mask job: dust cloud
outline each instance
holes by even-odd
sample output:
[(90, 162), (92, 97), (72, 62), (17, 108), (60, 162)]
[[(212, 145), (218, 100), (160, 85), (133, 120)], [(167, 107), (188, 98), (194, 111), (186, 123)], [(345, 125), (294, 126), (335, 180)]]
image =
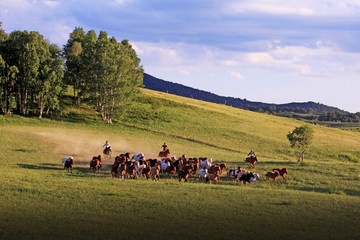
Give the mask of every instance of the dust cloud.
[(61, 159), (64, 157), (73, 156), (76, 164), (88, 165), (93, 156), (103, 155), (102, 152), (106, 140), (108, 140), (113, 150), (111, 159), (104, 159), (102, 163), (112, 164), (114, 160), (115, 156), (128, 152), (132, 155), (142, 152), (146, 158), (156, 158), (160, 148), (159, 144), (153, 143), (149, 140), (143, 139), (130, 138), (126, 139), (120, 136), (114, 136), (114, 134), (109, 134), (107, 135), (94, 132), (89, 132), (73, 129), (50, 129), (45, 128), (41, 129), (32, 129), (31, 133), (34, 134), (55, 145), (54, 154)]

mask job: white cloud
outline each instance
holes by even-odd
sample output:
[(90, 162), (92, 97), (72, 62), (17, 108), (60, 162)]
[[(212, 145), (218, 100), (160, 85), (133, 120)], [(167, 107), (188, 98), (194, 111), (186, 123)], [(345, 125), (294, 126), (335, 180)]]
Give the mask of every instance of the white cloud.
[(243, 1), (230, 1), (224, 4), (223, 8), (223, 12), (230, 14), (255, 13), (263, 13), (281, 15), (288, 15), (311, 16), (339, 16), (350, 17), (358, 16), (360, 9), (360, 2), (357, 0), (344, 0), (340, 1), (336, 0), (300, 0), (302, 1), (276, 0), (263, 1), (255, 0), (245, 0)]
[(243, 78), (243, 77), (240, 73), (236, 72), (229, 71), (231, 72), (228, 73), (232, 74), (230, 75), (238, 79), (242, 80)]
[(54, 0), (45, 0), (43, 1), (45, 5), (51, 7), (55, 7), (59, 5), (59, 2)]

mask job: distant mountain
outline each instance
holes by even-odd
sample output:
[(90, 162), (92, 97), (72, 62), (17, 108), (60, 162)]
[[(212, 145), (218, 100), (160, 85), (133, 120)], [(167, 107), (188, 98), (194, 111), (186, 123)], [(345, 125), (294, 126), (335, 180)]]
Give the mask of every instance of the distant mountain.
[(245, 99), (230, 97), (226, 97), (217, 95), (210, 92), (205, 91), (185, 86), (180, 84), (167, 81), (159, 79), (148, 74), (144, 73), (143, 83), (145, 86), (145, 88), (162, 92), (164, 92), (190, 98), (216, 103), (228, 105), (234, 107), (256, 111), (260, 108), (267, 109), (271, 109), (276, 111), (301, 112), (301, 110), (304, 112), (311, 108), (318, 114), (332, 112), (338, 112), (347, 113), (347, 112), (335, 107), (327, 106), (326, 105), (309, 101), (310, 102), (298, 103), (294, 102), (285, 104), (273, 104), (258, 102), (249, 101)]

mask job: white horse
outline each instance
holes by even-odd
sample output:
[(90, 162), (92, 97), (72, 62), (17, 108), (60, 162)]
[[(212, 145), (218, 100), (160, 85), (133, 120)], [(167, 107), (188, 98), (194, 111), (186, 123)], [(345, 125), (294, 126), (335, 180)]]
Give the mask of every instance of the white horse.
[(258, 173), (254, 173), (253, 175), (255, 176), (251, 178), (250, 181), (253, 181), (251, 182), (256, 183), (258, 178), (259, 180), (260, 178), (260, 177)]
[(198, 173), (198, 177), (201, 179), (205, 179), (207, 175), (208, 171), (208, 169), (204, 168), (203, 169), (199, 169)]
[(170, 162), (166, 160), (162, 160), (161, 162), (160, 160), (160, 167), (162, 172), (166, 172), (165, 171), (167, 168), (168, 167), (170, 166)]
[(211, 167), (212, 165), (212, 160), (211, 158), (209, 159), (200, 161), (199, 165), (201, 169), (202, 168), (207, 168), (207, 169)]
[(142, 153), (137, 154), (133, 155), (134, 156), (131, 158), (136, 160), (134, 161), (145, 160), (144, 154)]
[(136, 176), (140, 175), (141, 176), (143, 169), (147, 167), (144, 161), (145, 160), (138, 160), (140, 161), (135, 161), (134, 166), (135, 164), (135, 174)]

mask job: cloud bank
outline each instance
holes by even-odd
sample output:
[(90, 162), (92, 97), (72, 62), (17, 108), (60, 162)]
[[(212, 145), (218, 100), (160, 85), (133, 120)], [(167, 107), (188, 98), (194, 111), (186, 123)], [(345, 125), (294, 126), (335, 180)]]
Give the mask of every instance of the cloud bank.
[(87, 0), (9, 0), (0, 2), (0, 19), (3, 23), (3, 29), (8, 33), (15, 30), (37, 30), (52, 42), (61, 45), (65, 44), (71, 31), (77, 26), (83, 27), (85, 31), (93, 29), (97, 31), (104, 30), (119, 40), (129, 39), (141, 59), (146, 72), (160, 78), (227, 96), (231, 96), (272, 103), (283, 103), (297, 101), (314, 101), (337, 107), (353, 112), (360, 112), (360, 97), (357, 90), (360, 86), (359, 69), (360, 61), (360, 46), (357, 41), (360, 37), (360, 2), (356, 0), (320, 0), (316, 1), (272, 0), (265, 1), (251, 0), (231, 0), (217, 1), (213, 0), (181, 1), (109, 0), (105, 1)]

